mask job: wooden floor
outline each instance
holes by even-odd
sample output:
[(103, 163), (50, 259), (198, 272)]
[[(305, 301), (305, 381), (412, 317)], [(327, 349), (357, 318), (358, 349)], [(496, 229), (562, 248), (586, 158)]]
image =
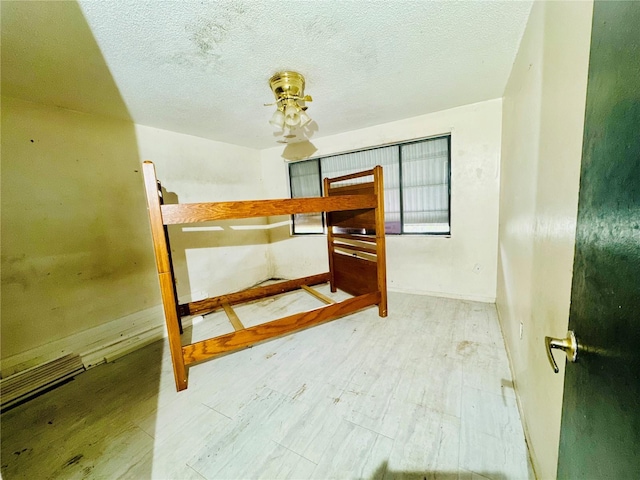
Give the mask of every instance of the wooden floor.
[[(77, 376), (75, 380), (1, 415), (2, 479), (84, 478), (185, 479), (252, 478), (357, 478), (532, 479), (505, 351), (493, 305), (424, 296), (390, 293), (388, 318), (378, 318), (376, 306), (353, 315), (190, 368), (188, 390), (176, 394), (166, 342), (159, 342)], [(306, 292), (301, 291), (235, 308), (245, 327), (323, 304)], [(215, 312), (185, 332), (185, 343), (232, 330), (223, 312)], [(330, 296), (327, 286), (318, 289)]]

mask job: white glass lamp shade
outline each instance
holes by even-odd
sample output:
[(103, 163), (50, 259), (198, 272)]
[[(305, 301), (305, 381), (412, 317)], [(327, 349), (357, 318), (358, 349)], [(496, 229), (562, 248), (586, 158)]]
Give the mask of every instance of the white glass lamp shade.
[(288, 140), (296, 137), (296, 135), (295, 131), (286, 126), (285, 127), (283, 131), (283, 137)]
[(304, 127), (305, 126), (311, 122), (311, 118), (309, 116), (305, 111), (301, 111), (299, 115), (300, 119), (300, 127)]
[(291, 127), (296, 126), (300, 124), (300, 110), (295, 106), (289, 105), (285, 108), (284, 115), (284, 121), (287, 126)]
[(271, 118), (269, 122), (272, 126), (280, 130), (283, 129), (285, 120), (285, 114), (281, 111), (280, 110), (276, 110)]

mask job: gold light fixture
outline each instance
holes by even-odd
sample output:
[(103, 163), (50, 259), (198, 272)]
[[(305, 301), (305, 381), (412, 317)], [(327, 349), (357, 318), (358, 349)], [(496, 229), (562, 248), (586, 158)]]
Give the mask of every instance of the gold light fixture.
[(312, 96), (304, 94), (305, 80), (303, 76), (297, 72), (287, 71), (277, 73), (270, 78), (269, 83), (277, 102), (270, 104), (265, 104), (265, 106), (277, 105), (277, 108), (269, 122), (273, 126), (278, 130), (282, 131), (284, 138), (295, 138), (297, 135), (292, 130), (303, 128), (311, 122), (311, 117), (306, 113), (307, 107), (304, 103), (312, 101)]

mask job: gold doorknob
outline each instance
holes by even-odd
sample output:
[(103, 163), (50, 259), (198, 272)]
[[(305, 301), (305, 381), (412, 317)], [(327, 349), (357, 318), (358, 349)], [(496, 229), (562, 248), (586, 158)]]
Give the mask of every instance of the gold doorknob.
[(567, 334), (567, 338), (561, 339), (545, 336), (545, 341), (547, 354), (552, 367), (555, 373), (559, 372), (558, 366), (553, 356), (552, 349), (558, 349), (563, 351), (566, 353), (568, 361), (572, 362), (572, 363), (577, 361), (578, 349), (578, 343), (574, 332), (570, 330)]

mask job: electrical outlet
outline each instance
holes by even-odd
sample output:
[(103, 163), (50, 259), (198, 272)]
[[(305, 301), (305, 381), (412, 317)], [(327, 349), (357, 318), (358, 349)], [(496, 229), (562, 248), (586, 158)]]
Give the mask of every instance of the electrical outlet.
[(519, 334), (519, 338), (522, 339), (523, 337), (523, 329), (524, 327), (522, 322), (520, 322)]

